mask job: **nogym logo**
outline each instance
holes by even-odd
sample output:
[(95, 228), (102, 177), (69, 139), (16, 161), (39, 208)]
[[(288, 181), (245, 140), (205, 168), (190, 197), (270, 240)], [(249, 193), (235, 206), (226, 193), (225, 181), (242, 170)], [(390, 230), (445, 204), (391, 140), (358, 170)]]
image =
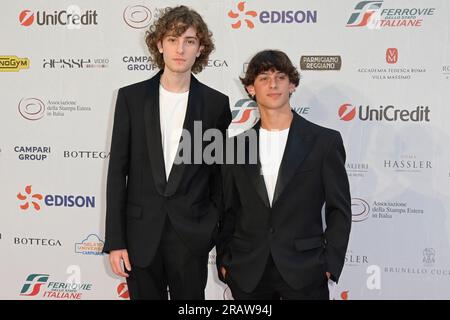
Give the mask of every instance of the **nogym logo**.
[[(279, 11), (273, 10), (275, 11), (261, 11), (259, 15), (259, 21), (264, 24), (271, 23), (288, 23), (286, 24), (295, 23), (299, 24), (308, 23), (317, 23), (317, 10), (285, 10)], [(258, 13), (253, 10), (246, 10), (246, 1), (240, 1), (237, 5), (237, 10), (231, 10), (227, 13), (229, 18), (233, 19), (233, 23), (231, 25), (233, 29), (237, 29), (244, 27), (252, 30), (255, 26), (255, 20), (258, 21)]]
[(382, 105), (376, 109), (369, 106), (364, 106), (360, 105), (358, 108), (348, 103), (347, 103), (340, 106), (338, 110), (339, 119), (347, 122), (353, 120), (357, 114), (360, 121), (377, 121), (400, 122), (430, 122), (430, 111), (429, 106), (424, 106), (420, 105), (411, 110), (409, 109), (401, 109), (391, 105), (384, 106)]
[(32, 192), (32, 185), (25, 186), (25, 193), (19, 192), (17, 195), (17, 199), (20, 200), (20, 209), (26, 211), (32, 207), (35, 211), (40, 211), (42, 204), (42, 199), (46, 206), (51, 207), (78, 207), (95, 208), (95, 196), (86, 196), (64, 195), (47, 195), (43, 196), (42, 194)]
[(44, 11), (39, 11), (33, 12), (30, 10), (26, 9), (20, 12), (19, 17), (19, 21), (22, 26), (29, 27), (35, 23), (39, 26), (54, 26), (59, 25), (66, 26), (70, 29), (79, 29), (83, 25), (97, 25), (97, 17), (98, 15), (96, 10), (87, 10), (83, 12), (78, 6), (73, 5), (64, 10), (50, 12)]

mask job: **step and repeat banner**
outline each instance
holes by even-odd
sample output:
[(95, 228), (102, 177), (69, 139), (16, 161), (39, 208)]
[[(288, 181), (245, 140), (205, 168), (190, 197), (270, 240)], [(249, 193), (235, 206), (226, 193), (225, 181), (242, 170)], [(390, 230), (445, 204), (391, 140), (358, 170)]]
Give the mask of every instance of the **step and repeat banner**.
[[(184, 4), (198, 11), (212, 30), (216, 47), (205, 70), (197, 76), (200, 80), (230, 96), (233, 119), (230, 129), (251, 127), (258, 119), (257, 107), (247, 96), (239, 80), (251, 56), (263, 49), (279, 49), (286, 52), (301, 73), (301, 82), (291, 100), (292, 107), (307, 120), (341, 131), (347, 152), (346, 166), (351, 186), (353, 225), (343, 274), (338, 285), (330, 284), (330, 298), (338, 300), (363, 299), (450, 299), (450, 129), (447, 123), (450, 118), (450, 2), (445, 0), (307, 1), (232, 0), (150, 1), (92, 0), (5, 1), (0, 12), (0, 220), (0, 273), (4, 275), (0, 299), (129, 299), (126, 283), (111, 272), (107, 255), (100, 254), (104, 241), (105, 191), (114, 108), (118, 88), (150, 78), (158, 70), (149, 57), (144, 40), (146, 30), (165, 7)], [(207, 299), (232, 299), (229, 289), (217, 279), (214, 249), (210, 254), (210, 269), (206, 292)]]

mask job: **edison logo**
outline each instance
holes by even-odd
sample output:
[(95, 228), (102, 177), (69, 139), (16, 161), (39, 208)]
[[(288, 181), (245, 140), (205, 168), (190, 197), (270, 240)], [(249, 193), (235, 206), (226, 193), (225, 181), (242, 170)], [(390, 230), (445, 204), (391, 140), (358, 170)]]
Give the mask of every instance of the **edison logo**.
[[(245, 2), (243, 1), (238, 3), (237, 7), (239, 12), (235, 13), (235, 12), (231, 10), (228, 12), (228, 16), (233, 19), (238, 19), (241, 15), (245, 16), (242, 18), (246, 25), (249, 29), (253, 29), (255, 27), (254, 23), (248, 18), (255, 18), (257, 15), (256, 11), (245, 11)], [(242, 20), (240, 18), (239, 20), (232, 24), (231, 25), (233, 29), (238, 29), (240, 28), (242, 24)]]
[(0, 56), (0, 72), (16, 72), (23, 69), (28, 69), (30, 64), (30, 62), (28, 58), (19, 58), (16, 56)]
[(350, 104), (344, 104), (340, 106), (338, 112), (340, 119), (341, 120), (345, 121), (349, 121), (353, 120), (356, 114), (356, 108)]
[(45, 284), (48, 280), (49, 276), (48, 274), (30, 274), (26, 279), (26, 281), (21, 290), (20, 295), (25, 296), (35, 296), (40, 293), (41, 286)]
[(388, 48), (386, 51), (386, 62), (389, 64), (393, 64), (397, 63), (398, 59), (398, 49), (396, 48)]
[(29, 185), (25, 187), (25, 195), (21, 194), (23, 193), (18, 193), (17, 198), (22, 201), (25, 201), (25, 203), (21, 204), (20, 207), (23, 210), (28, 210), (30, 207), (30, 203), (31, 203), (35, 210), (38, 211), (41, 209), (40, 204), (36, 201), (41, 201), (44, 197), (40, 194), (32, 194), (32, 187), (33, 186)]

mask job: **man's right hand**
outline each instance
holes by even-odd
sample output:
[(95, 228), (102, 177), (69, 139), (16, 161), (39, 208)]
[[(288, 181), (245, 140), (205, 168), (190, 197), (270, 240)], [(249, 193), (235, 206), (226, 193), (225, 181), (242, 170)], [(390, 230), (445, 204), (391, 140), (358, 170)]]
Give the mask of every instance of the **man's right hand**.
[(129, 261), (128, 253), (126, 249), (123, 249), (119, 250), (111, 250), (109, 255), (109, 259), (112, 270), (116, 275), (124, 277), (128, 277), (129, 276), (122, 268), (121, 261), (123, 260), (126, 270), (131, 271), (131, 265)]

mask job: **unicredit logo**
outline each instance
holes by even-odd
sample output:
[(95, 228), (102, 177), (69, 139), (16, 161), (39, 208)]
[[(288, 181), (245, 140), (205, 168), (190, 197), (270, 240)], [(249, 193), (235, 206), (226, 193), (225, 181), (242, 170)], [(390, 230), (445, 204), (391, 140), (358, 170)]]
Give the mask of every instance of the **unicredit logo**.
[(56, 10), (52, 12), (46, 11), (39, 11), (33, 12), (27, 9), (20, 12), (19, 17), (19, 21), (21, 25), (26, 27), (30, 26), (34, 23), (40, 26), (57, 26), (55, 25), (69, 26), (92, 25), (98, 25), (97, 19), (98, 15), (96, 10), (87, 10), (83, 12), (76, 6), (72, 6), (68, 9), (59, 11)]
[(340, 106), (338, 110), (339, 119), (347, 122), (352, 120), (357, 116), (362, 121), (377, 121), (400, 122), (430, 122), (430, 110), (428, 106), (418, 106), (412, 109), (404, 109), (398, 108), (392, 105), (380, 106), (377, 108), (373, 108), (369, 106), (362, 106), (356, 107), (348, 103)]

